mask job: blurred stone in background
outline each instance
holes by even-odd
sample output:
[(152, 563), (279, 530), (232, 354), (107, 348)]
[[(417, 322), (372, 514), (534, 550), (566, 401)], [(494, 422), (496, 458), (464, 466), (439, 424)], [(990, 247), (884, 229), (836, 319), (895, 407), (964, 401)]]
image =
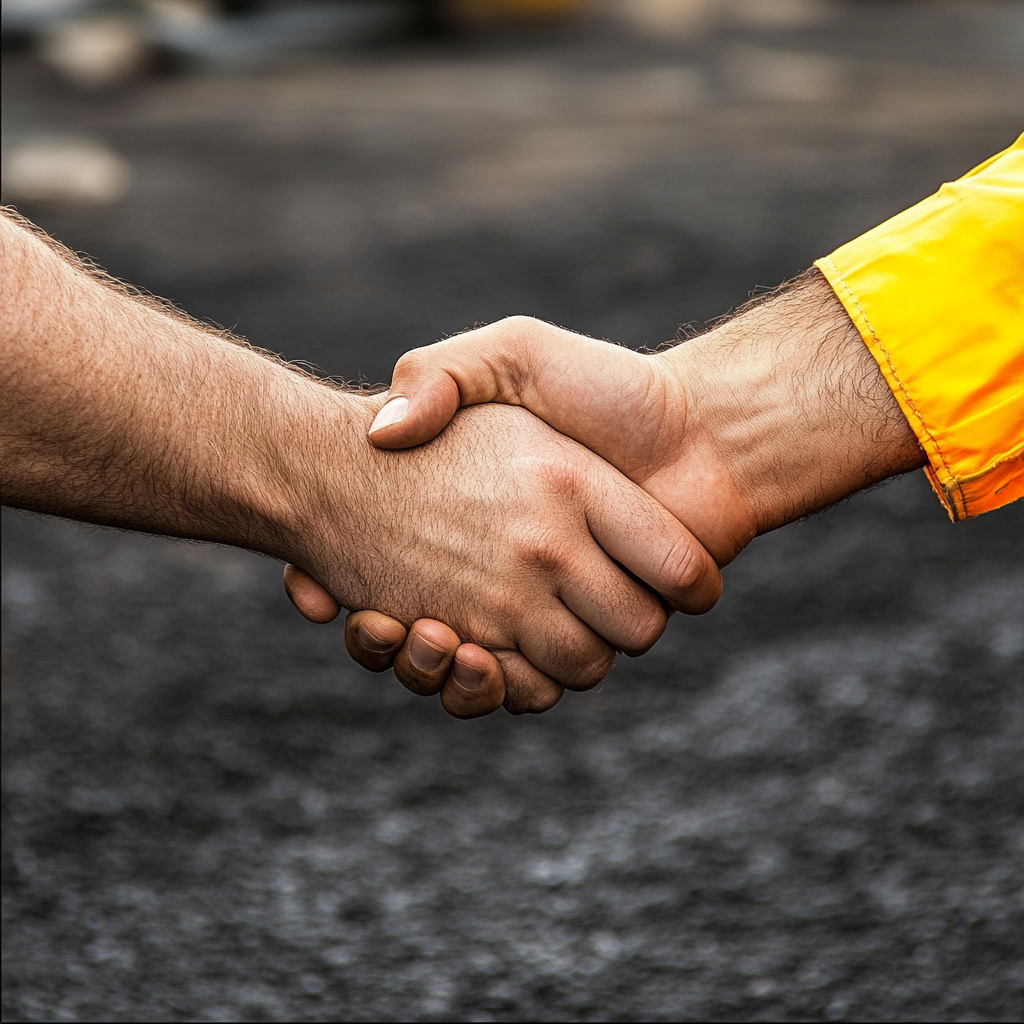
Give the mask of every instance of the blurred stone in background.
[(69, 137), (44, 137), (12, 147), (4, 156), (3, 167), (4, 188), (7, 202), (91, 204), (110, 204), (125, 197), (131, 180), (131, 171), (129, 163), (106, 147), (94, 141)]
[(41, 58), (72, 84), (84, 89), (107, 89), (152, 71), (169, 61), (178, 66), (226, 71), (270, 66), (329, 49), (352, 48), (369, 43), (490, 28), (557, 25), (582, 16), (590, 5), (584, 0), (292, 0), (11, 0), (3, 6), (4, 41), (35, 47)]
[(139, 74), (147, 64), (148, 52), (147, 40), (139, 23), (132, 19), (117, 16), (93, 18), (86, 20), (62, 20), (49, 25), (41, 32), (40, 53), (43, 59), (61, 73), (71, 82), (84, 88), (100, 88), (118, 83)]
[[(917, 474), (758, 541), (726, 573), (726, 595), (708, 617), (676, 617), (652, 654), (619, 664), (600, 692), (569, 696), (547, 717), (464, 722), (347, 662), (340, 628), (300, 620), (283, 595), (278, 565), (242, 552), (90, 529), (4, 512), (5, 1018), (13, 1020), (1020, 1020), (1024, 1015), (1024, 778), (1024, 513), (1019, 504), (954, 528)], [(156, 56), (130, 79), (86, 90), (41, 60), (36, 37), (9, 40), (4, 63), (4, 199), (111, 271), (271, 348), (345, 379), (385, 380), (400, 352), (480, 321), (523, 311), (635, 346), (655, 345), (772, 285), (1010, 143), (1024, 122), (1024, 5), (1010, 2), (623, 2), (532, 21), (489, 13), (439, 25), (413, 9), (402, 27), (234, 60)], [(277, 9), (176, 8), (180, 25), (259, 25)], [(82, 190), (88, 166), (112, 168), (121, 188)]]

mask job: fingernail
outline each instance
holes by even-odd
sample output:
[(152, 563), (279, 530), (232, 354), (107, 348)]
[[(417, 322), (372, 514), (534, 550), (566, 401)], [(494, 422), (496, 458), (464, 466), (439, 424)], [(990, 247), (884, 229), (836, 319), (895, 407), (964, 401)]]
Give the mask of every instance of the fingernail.
[(446, 652), (435, 647), (418, 634), (414, 634), (409, 643), (409, 659), (415, 669), (422, 672), (432, 672), (437, 670), (445, 659)]
[(406, 416), (410, 401), (404, 397), (397, 397), (388, 401), (380, 410), (372, 423), (368, 433), (372, 433), (385, 427), (401, 422)]
[(373, 652), (385, 652), (390, 650), (397, 646), (396, 644), (379, 638), (370, 633), (366, 628), (360, 627), (357, 631), (359, 643), (367, 650)]
[(466, 689), (473, 690), (479, 688), (483, 681), (484, 674), (482, 670), (463, 664), (456, 659), (453, 668), (452, 675), (455, 681), (462, 687)]

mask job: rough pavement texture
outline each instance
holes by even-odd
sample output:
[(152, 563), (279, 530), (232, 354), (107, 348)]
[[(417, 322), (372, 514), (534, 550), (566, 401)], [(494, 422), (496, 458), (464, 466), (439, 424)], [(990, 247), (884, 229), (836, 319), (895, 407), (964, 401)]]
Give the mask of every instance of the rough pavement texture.
[[(282, 596), (277, 565), (247, 553), (78, 527), (4, 511), (6, 1020), (1017, 1020), (1024, 1016), (1024, 778), (1024, 509), (1018, 505), (953, 528), (918, 474), (758, 541), (726, 575), (726, 596), (708, 617), (675, 620), (654, 653), (619, 665), (599, 693), (569, 696), (546, 717), (463, 722), (346, 661), (340, 627), (305, 624)], [(5, 62), (5, 121), (12, 136), (69, 129), (101, 138), (134, 161), (136, 187), (112, 212), (27, 207), (24, 212), (113, 271), (331, 374), (381, 380), (400, 351), (481, 319), (523, 310), (633, 344), (654, 344), (785, 276), (1008, 143), (1019, 129), (1024, 84), (1013, 4), (922, 5), (825, 5), (820, 23), (760, 30), (734, 21), (683, 44), (630, 42), (605, 28), (553, 40), (380, 52), (237, 79), (163, 79), (106, 98), (72, 96), (20, 54)]]

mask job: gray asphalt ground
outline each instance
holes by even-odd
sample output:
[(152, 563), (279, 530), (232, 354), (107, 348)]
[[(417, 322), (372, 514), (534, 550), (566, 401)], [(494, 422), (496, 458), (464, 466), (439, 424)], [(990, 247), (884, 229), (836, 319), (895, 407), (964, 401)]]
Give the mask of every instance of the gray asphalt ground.
[[(340, 625), (308, 625), (286, 602), (275, 563), (244, 552), (105, 531), (4, 511), (5, 1019), (42, 1021), (437, 1020), (1019, 1020), (1024, 1014), (1024, 506), (953, 527), (918, 473), (758, 541), (726, 574), (726, 596), (705, 618), (676, 618), (651, 655), (619, 664), (599, 692), (570, 695), (546, 717), (463, 722), (346, 660)], [(128, 198), (107, 210), (23, 206), (23, 212), (112, 271), (330, 375), (381, 381), (400, 352), (476, 322), (522, 311), (634, 345), (653, 345), (777, 282), (1011, 142), (1022, 126), (1024, 5), (893, 3), (828, 4), (802, 24), (752, 25), (748, 7), (691, 40), (641, 39), (607, 24), (545, 36), (397, 45), (237, 76), (162, 77), (100, 96), (72, 93), (24, 53), (4, 61), (5, 124), (10, 137), (69, 130), (101, 139), (131, 160), (137, 177)]]

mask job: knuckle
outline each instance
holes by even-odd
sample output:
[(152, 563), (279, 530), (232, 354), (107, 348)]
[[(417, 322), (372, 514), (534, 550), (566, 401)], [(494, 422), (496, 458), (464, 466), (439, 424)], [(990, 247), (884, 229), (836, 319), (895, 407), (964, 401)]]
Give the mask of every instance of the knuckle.
[(497, 323), (504, 330), (517, 335), (524, 335), (535, 331), (539, 328), (546, 325), (544, 322), (530, 316), (523, 314), (517, 314), (504, 318)]
[(615, 657), (615, 651), (609, 648), (597, 657), (592, 657), (574, 673), (572, 680), (564, 683), (566, 687), (575, 691), (583, 691), (591, 689), (603, 682), (612, 668)]
[(492, 355), (501, 366), (505, 399), (513, 404), (530, 404), (524, 397), (532, 391), (535, 369), (534, 359), (538, 352), (544, 350), (551, 341), (553, 331), (558, 331), (551, 324), (525, 315), (515, 315), (498, 322), (500, 344)]
[(566, 546), (561, 536), (555, 531), (531, 527), (521, 532), (515, 542), (515, 549), (523, 562), (536, 569), (546, 572), (553, 571), (564, 564), (567, 554)]
[(637, 616), (631, 624), (622, 644), (623, 650), (627, 652), (644, 652), (654, 645), (663, 633), (667, 623), (667, 616), (661, 606), (649, 608)]
[(393, 373), (394, 375), (411, 373), (418, 369), (422, 361), (424, 349), (413, 349), (403, 354), (396, 363)]
[(564, 453), (560, 453), (536, 457), (533, 461), (532, 469), (538, 481), (549, 491), (559, 493), (574, 493), (579, 483), (579, 468), (575, 460), (568, 458)]
[(702, 552), (695, 540), (686, 535), (675, 540), (660, 566), (662, 578), (670, 581), (674, 587), (681, 591), (686, 591), (698, 585), (703, 579), (706, 567)]

